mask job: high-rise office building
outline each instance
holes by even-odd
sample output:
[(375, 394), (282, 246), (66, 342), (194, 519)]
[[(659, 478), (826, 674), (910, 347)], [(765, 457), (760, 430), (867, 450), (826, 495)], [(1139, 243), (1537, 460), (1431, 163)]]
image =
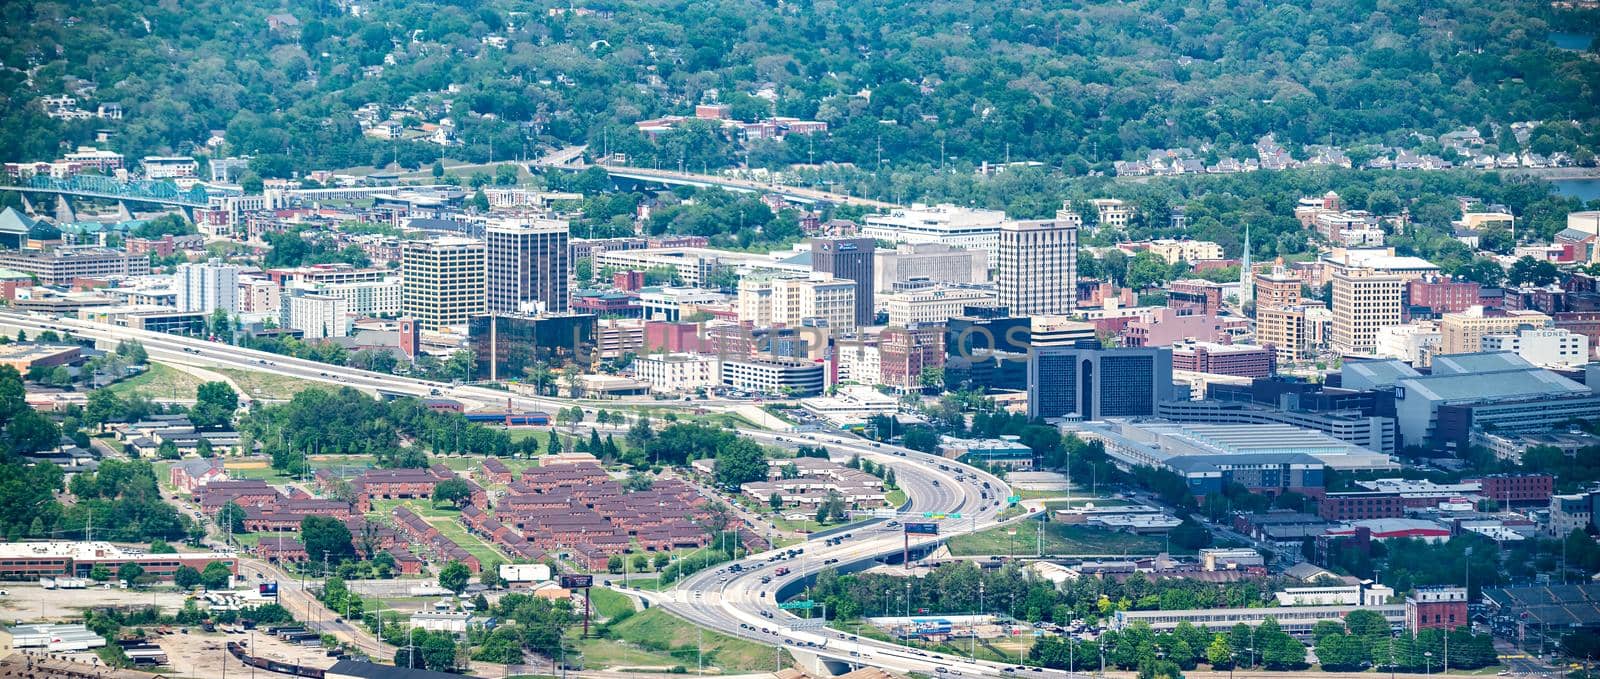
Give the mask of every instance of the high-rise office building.
[(1070, 314), (1074, 309), (1076, 298), (1077, 228), (1068, 222), (1057, 220), (1004, 221), (1000, 227), (997, 254), (998, 305), (1009, 307), (1014, 314), (1025, 316)]
[(1335, 270), (1332, 277), (1332, 321), (1330, 344), (1334, 350), (1343, 353), (1372, 353), (1376, 346), (1379, 328), (1401, 324), (1402, 292), (1406, 281), (1404, 277), (1365, 268)]
[(1096, 420), (1108, 417), (1129, 417), (1154, 416), (1158, 403), (1173, 398), (1172, 351), (1169, 347), (1104, 349), (1084, 347), (1042, 347), (1034, 350), (1028, 369), (1028, 418), (1070, 417), (1086, 420)]
[(210, 261), (203, 263), (188, 263), (177, 265), (174, 280), (177, 307), (181, 311), (210, 313), (220, 308), (231, 314), (238, 313), (239, 267), (218, 261)]
[(855, 325), (860, 326), (871, 326), (875, 318), (874, 302), (875, 274), (875, 240), (871, 238), (813, 238), (811, 242), (812, 271), (831, 273), (836, 278), (847, 279), (855, 283)]
[(843, 331), (852, 331), (857, 328), (855, 298), (857, 283), (820, 272), (812, 272), (808, 278), (787, 278), (757, 275), (746, 276), (739, 281), (737, 306), (740, 320), (751, 323), (756, 327), (819, 325)]
[(510, 219), (489, 225), (486, 230), (486, 303), (489, 313), (565, 312), (568, 308), (568, 281), (570, 270), (568, 225), (566, 221)]
[(434, 330), (444, 326), (463, 325), (471, 318), (485, 312), (485, 244), (481, 241), (465, 238), (442, 238), (437, 240), (409, 241), (402, 245), (403, 315), (414, 318), (419, 329)]

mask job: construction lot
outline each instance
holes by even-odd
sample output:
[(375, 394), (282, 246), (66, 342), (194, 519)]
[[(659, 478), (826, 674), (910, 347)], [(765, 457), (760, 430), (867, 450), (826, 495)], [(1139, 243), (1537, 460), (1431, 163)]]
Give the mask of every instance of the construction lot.
[(121, 589), (114, 586), (107, 590), (99, 586), (85, 589), (44, 589), (36, 584), (8, 583), (4, 588), (9, 594), (0, 598), (0, 619), (10, 622), (31, 622), (54, 621), (66, 619), (81, 621), (82, 613), (89, 609), (111, 606), (115, 607), (156, 606), (166, 613), (175, 613), (181, 609), (187, 597), (185, 593), (168, 589), (137, 590)]

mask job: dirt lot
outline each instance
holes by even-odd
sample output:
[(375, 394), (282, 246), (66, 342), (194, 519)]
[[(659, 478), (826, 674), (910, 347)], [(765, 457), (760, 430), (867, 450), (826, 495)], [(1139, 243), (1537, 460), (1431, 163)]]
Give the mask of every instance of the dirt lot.
[[(168, 655), (170, 675), (186, 677), (216, 677), (224, 675), (223, 662), (227, 663), (227, 672), (236, 676), (248, 676), (252, 668), (245, 666), (226, 652), (226, 643), (231, 640), (250, 646), (252, 635), (248, 633), (201, 633), (196, 629), (187, 634), (175, 633), (159, 637), (157, 642)], [(323, 648), (290, 645), (262, 632), (253, 635), (256, 647), (252, 654), (294, 664), (325, 668), (333, 665), (335, 660), (326, 656)], [(258, 669), (257, 673), (267, 676), (281, 676)]]
[(126, 590), (117, 588), (67, 589), (46, 590), (35, 584), (6, 583), (2, 588), (10, 593), (0, 599), (0, 619), (8, 621), (36, 622), (69, 619), (79, 620), (83, 611), (93, 607), (155, 605), (167, 612), (175, 612), (181, 609), (185, 600), (185, 594), (171, 590)]

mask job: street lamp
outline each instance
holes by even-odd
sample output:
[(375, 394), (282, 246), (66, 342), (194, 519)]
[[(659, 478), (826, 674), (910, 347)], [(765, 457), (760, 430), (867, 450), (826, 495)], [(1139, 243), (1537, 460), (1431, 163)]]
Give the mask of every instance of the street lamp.
[(1432, 655), (1433, 655), (1431, 651), (1427, 651), (1424, 653), (1425, 661), (1425, 673), (1431, 676), (1431, 659)]

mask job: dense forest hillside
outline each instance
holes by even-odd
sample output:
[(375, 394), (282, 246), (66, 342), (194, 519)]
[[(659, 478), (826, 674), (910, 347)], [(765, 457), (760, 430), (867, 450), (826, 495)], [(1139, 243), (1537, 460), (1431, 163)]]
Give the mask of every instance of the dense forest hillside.
[[(194, 151), (217, 130), (226, 130), (226, 152), (284, 156), (268, 169), (334, 168), (392, 160), (419, 167), (442, 153), (436, 145), (365, 138), (351, 112), (368, 103), (414, 109), (427, 120), (451, 117), (463, 145), (446, 153), (471, 160), (506, 159), (553, 145), (589, 142), (627, 153), (636, 163), (700, 167), (833, 160), (857, 163), (937, 163), (941, 153), (968, 162), (1014, 159), (1084, 170), (1140, 155), (1144, 149), (1212, 145), (1216, 152), (1238, 151), (1269, 132), (1292, 151), (1311, 143), (1408, 145), (1413, 133), (1435, 135), (1464, 125), (1484, 129), (1500, 144), (1515, 144), (1495, 123), (1550, 121), (1532, 143), (1568, 152), (1600, 142), (1600, 63), (1593, 50), (1557, 49), (1549, 35), (1594, 19), (1529, 0), (1336, 0), (1331, 2), (998, 0), (775, 1), (667, 0), (580, 2), (341, 0), (104, 0), (92, 3), (18, 0), (0, 6), (0, 73), (0, 147), (7, 159), (46, 159), (109, 128), (112, 148), (128, 154)], [(735, 119), (773, 115), (824, 120), (831, 134), (740, 147), (708, 127), (684, 126), (650, 142), (631, 123), (654, 116), (686, 113), (712, 99), (731, 105)], [(75, 95), (88, 110), (108, 101), (122, 105), (123, 119), (61, 121), (44, 116), (41, 97)]]

